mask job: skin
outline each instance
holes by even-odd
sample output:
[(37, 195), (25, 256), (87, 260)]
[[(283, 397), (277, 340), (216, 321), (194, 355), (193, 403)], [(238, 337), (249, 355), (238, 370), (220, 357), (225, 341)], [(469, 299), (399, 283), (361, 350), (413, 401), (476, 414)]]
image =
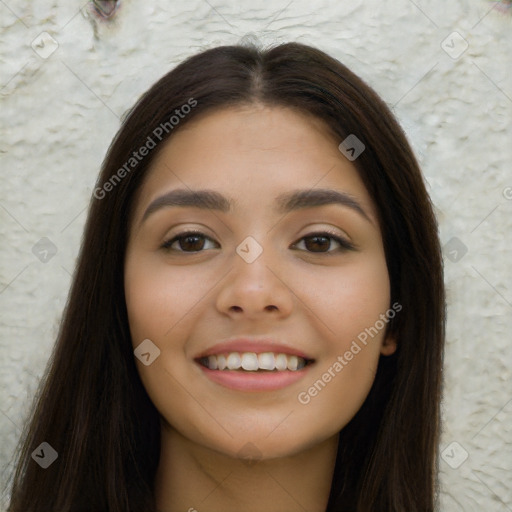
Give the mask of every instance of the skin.
[[(339, 143), (320, 121), (287, 108), (252, 105), (211, 112), (182, 127), (162, 148), (138, 194), (132, 218), (125, 263), (125, 291), (133, 348), (148, 338), (162, 351), (148, 367), (135, 359), (145, 389), (161, 415), (161, 457), (155, 482), (155, 496), (159, 512), (194, 511), (202, 512), (259, 511), (323, 511), (327, 505), (337, 446), (337, 434), (361, 407), (371, 387), (380, 356), (394, 353), (396, 341), (386, 337), (383, 328), (306, 404), (298, 402), (298, 394), (308, 390), (347, 351), (360, 332), (373, 325), (390, 306), (390, 283), (375, 207), (354, 166), (338, 150)], [(223, 339), (245, 335), (266, 335), (297, 347), (316, 361), (305, 377), (285, 388), (270, 392), (251, 392), (228, 389), (208, 379), (193, 357)], [(156, 198), (175, 188), (215, 190), (237, 202), (230, 213), (187, 207), (162, 207), (141, 221), (147, 206)], [(278, 214), (274, 206), (275, 197), (292, 189), (307, 189), (326, 188), (348, 193), (360, 204), (368, 218), (346, 206), (331, 204)], [(234, 249), (249, 235), (261, 245), (263, 253), (249, 264)], [(333, 238), (315, 246), (310, 235), (328, 230), (351, 242), (355, 250), (343, 250)], [(191, 229), (205, 233), (197, 245), (175, 240), (170, 250), (162, 248), (163, 243)], [(250, 452), (255, 458), (251, 463), (243, 458)]]

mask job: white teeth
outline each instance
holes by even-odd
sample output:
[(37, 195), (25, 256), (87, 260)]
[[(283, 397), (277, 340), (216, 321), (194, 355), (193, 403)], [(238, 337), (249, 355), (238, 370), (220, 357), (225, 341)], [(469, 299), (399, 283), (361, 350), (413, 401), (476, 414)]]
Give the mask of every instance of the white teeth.
[(298, 366), (298, 357), (293, 355), (292, 356), (288, 356), (287, 361), (287, 369), (291, 371), (293, 371), (297, 370)]
[(227, 365), (228, 369), (232, 370), (236, 370), (240, 368), (241, 366), (241, 358), (239, 353), (230, 353), (227, 358)]
[(212, 355), (208, 356), (208, 367), (213, 370), (217, 369), (218, 367), (217, 357)]
[(264, 370), (271, 371), (275, 370), (280, 371), (295, 371), (300, 370), (306, 366), (306, 359), (295, 355), (289, 355), (281, 353), (277, 354), (269, 352), (258, 354), (252, 352), (248, 352), (241, 354), (237, 352), (232, 352), (228, 354), (210, 355), (202, 359), (202, 363), (211, 370), (238, 370), (253, 371)]
[(259, 367), (260, 369), (269, 370), (274, 370), (275, 366), (275, 361), (274, 354), (270, 352), (266, 352), (268, 353), (262, 353), (258, 355), (258, 361)]
[(244, 370), (251, 371), (257, 371), (259, 367), (258, 358), (256, 354), (254, 353), (244, 353), (242, 356), (241, 362), (241, 366)]
[(283, 371), (287, 369), (287, 358), (285, 354), (278, 354), (276, 358), (275, 359), (275, 368), (279, 371)]
[[(223, 370), (227, 368), (226, 359), (227, 358), (223, 355), (219, 355), (218, 357), (217, 355), (217, 366), (219, 370)], [(215, 357), (214, 355), (213, 357)]]

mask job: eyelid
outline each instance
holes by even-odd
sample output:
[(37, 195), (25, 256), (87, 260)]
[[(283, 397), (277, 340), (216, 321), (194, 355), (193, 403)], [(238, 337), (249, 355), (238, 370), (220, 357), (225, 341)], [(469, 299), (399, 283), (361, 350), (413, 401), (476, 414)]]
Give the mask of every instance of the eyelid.
[(333, 237), (343, 239), (346, 243), (351, 243), (350, 239), (349, 239), (348, 235), (339, 232), (332, 228), (318, 227), (320, 228), (314, 228), (309, 232), (301, 237), (305, 237), (310, 236), (317, 234), (327, 234), (333, 236)]
[(166, 243), (178, 237), (182, 237), (189, 234), (194, 234), (203, 236), (213, 241), (214, 237), (209, 234), (210, 230), (208, 227), (202, 224), (195, 224), (194, 222), (194, 227), (186, 227), (188, 226), (183, 227), (183, 223), (181, 224), (176, 224), (167, 229), (163, 237), (163, 242), (161, 243)]

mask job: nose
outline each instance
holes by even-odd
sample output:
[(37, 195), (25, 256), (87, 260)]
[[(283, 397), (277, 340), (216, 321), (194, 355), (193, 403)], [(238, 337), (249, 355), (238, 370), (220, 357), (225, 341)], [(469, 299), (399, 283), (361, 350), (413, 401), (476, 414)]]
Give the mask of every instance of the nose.
[(237, 319), (254, 320), (272, 318), (284, 318), (292, 312), (294, 294), (281, 271), (282, 265), (274, 258), (266, 257), (270, 250), (264, 250), (256, 260), (249, 263), (235, 253), (233, 257), (232, 271), (227, 275), (218, 293), (216, 301), (217, 308), (221, 313)]

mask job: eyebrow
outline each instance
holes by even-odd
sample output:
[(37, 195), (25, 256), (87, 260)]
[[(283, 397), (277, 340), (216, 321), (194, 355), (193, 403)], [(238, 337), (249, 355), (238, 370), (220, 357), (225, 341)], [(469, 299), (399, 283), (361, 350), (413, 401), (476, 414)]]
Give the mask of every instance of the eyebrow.
[[(372, 223), (369, 216), (355, 198), (349, 194), (330, 189), (313, 189), (311, 190), (297, 190), (285, 193), (276, 198), (277, 212), (283, 214), (302, 209), (336, 204), (350, 208)], [(228, 213), (233, 209), (234, 201), (227, 198), (218, 192), (206, 189), (199, 190), (176, 189), (166, 193), (152, 201), (144, 213), (140, 223), (145, 221), (151, 214), (163, 208), (172, 207), (189, 207), (213, 210)]]

